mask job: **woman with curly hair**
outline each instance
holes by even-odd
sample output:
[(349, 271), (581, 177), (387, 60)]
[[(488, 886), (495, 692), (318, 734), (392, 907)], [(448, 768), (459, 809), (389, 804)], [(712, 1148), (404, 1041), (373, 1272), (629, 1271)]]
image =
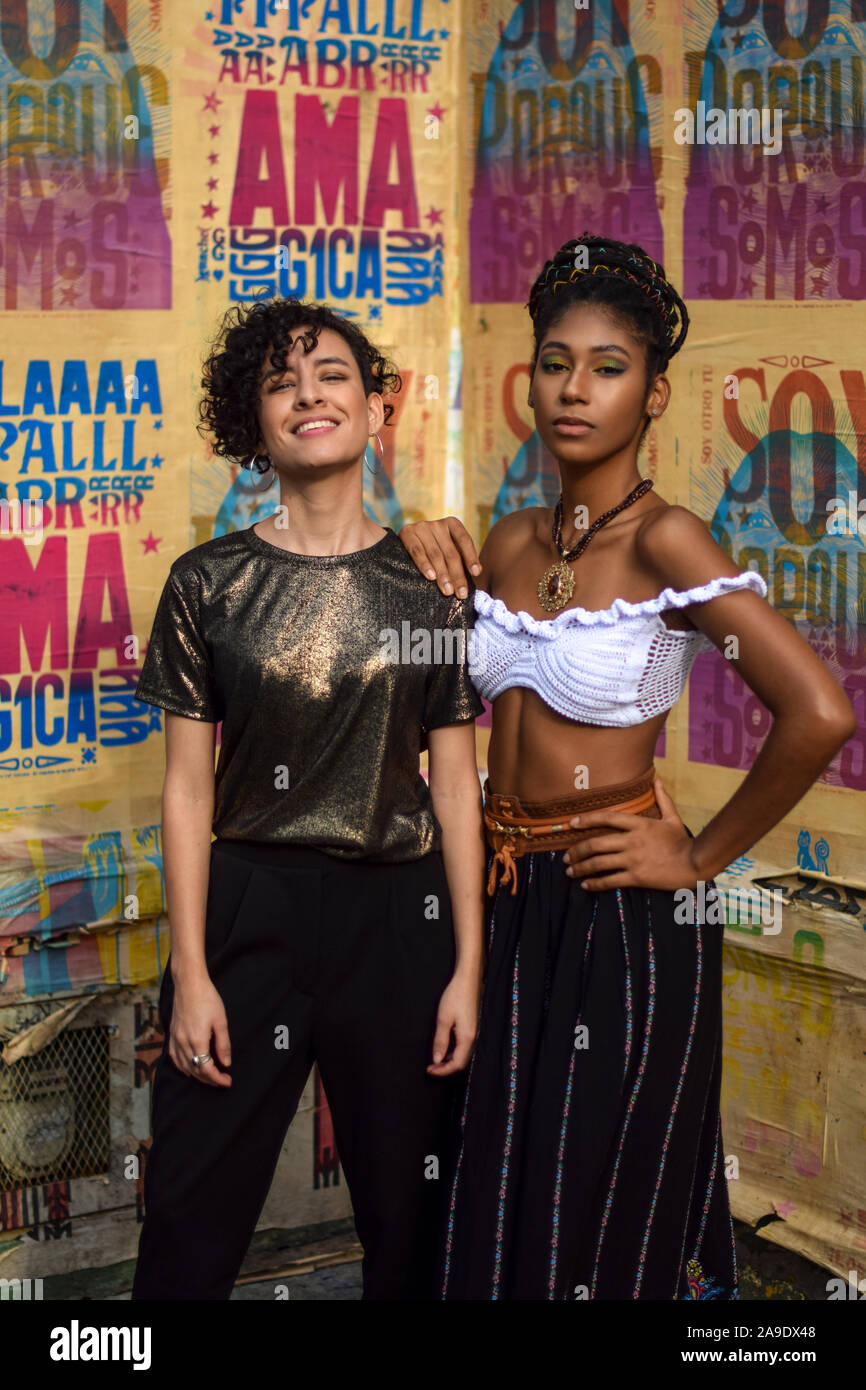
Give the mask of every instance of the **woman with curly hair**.
[[(470, 626), (471, 602), (442, 595), (419, 574), (395, 533), (366, 517), (362, 500), (364, 447), (393, 410), (382, 395), (400, 388), (400, 378), (357, 327), (323, 307), (286, 298), (230, 309), (204, 368), (200, 429), (211, 434), (217, 455), (241, 461), (266, 484), (278, 478), (281, 500), (276, 514), (252, 527), (209, 540), (174, 561), (159, 602), (136, 696), (166, 711), (166, 768), (162, 807), (163, 856), (172, 945), (158, 1004), (166, 1040), (154, 1080), (151, 1146), (144, 1177), (145, 1213), (133, 1291), (134, 1300), (228, 1300), (269, 1188), (284, 1139), (314, 1062), (321, 1071), (363, 1251), (364, 1299), (432, 1298), (443, 1183), (431, 1180), (430, 1158), (445, 1153), (457, 1074), (468, 1062), (476, 1030), (481, 975), (484, 847), (473, 721), (482, 708), (460, 656)], [(411, 657), (396, 652), (405, 623), (412, 633)], [(419, 752), (429, 752), (429, 786), (419, 771)]]
[[(466, 592), (463, 568), (480, 576), (473, 600), (483, 665), (469, 664), (477, 690), (493, 704), (484, 811), (488, 845), (488, 961), (478, 1039), (466, 1083), (461, 1146), (452, 1175), (439, 1292), (445, 1299), (736, 1299), (737, 1275), (720, 1124), (722, 915), (713, 878), (787, 815), (857, 727), (851, 704), (818, 656), (766, 599), (767, 585), (756, 571), (740, 571), (695, 515), (660, 498), (637, 470), (638, 449), (651, 420), (664, 414), (672, 390), (664, 371), (686, 337), (688, 311), (663, 271), (639, 246), (586, 235), (566, 243), (541, 271), (528, 298), (534, 333), (529, 400), (541, 438), (560, 466), (561, 492), (556, 508), (529, 507), (498, 520), (478, 554), (457, 518), (403, 527), (400, 535), (419, 567), (446, 592)], [(653, 768), (655, 744), (698, 651), (719, 649), (774, 716), (773, 727), (744, 782), (696, 837), (684, 824)]]

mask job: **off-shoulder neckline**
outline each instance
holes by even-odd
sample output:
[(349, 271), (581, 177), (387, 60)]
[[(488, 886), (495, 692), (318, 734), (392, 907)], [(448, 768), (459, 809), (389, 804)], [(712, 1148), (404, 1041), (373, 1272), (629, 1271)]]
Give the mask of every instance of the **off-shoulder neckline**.
[[(608, 609), (588, 610), (578, 605), (564, 610), (551, 619), (536, 619), (525, 610), (511, 610), (500, 598), (495, 598), (486, 590), (476, 587), (474, 594), (474, 605), (477, 611), (492, 617), (511, 630), (521, 627), (532, 633), (552, 635), (560, 628), (575, 622), (581, 625), (613, 625), (624, 618), (658, 614), (671, 607), (682, 608), (696, 602), (705, 602), (731, 588), (751, 588), (766, 598), (768, 588), (763, 578), (756, 570), (748, 569), (735, 576), (721, 576), (704, 584), (680, 591), (668, 586), (653, 598), (633, 602), (618, 597)], [(701, 635), (698, 629), (682, 633), (686, 636)]]

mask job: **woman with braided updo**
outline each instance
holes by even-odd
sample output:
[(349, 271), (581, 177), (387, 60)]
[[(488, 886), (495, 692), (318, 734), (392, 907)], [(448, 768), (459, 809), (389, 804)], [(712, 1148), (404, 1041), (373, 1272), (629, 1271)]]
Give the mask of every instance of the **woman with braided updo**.
[[(845, 693), (810, 647), (768, 603), (761, 575), (739, 570), (696, 515), (661, 498), (638, 472), (638, 449), (650, 422), (662, 416), (672, 393), (665, 369), (686, 338), (689, 314), (661, 267), (636, 246), (588, 235), (566, 243), (539, 275), (528, 298), (534, 333), (529, 399), (540, 436), (560, 467), (561, 491), (556, 508), (529, 507), (504, 517), (492, 527), (479, 556), (457, 518), (404, 526), (400, 536), (419, 568), (446, 593), (466, 594), (468, 574), (477, 576), (471, 680), (493, 707), (485, 799), (488, 957), (479, 1035), (468, 1078), (443, 1242), (441, 1296), (447, 1299), (735, 1299), (737, 1275), (719, 1112), (722, 1047), (721, 973), (724, 920), (713, 878), (788, 815), (857, 726)], [(696, 837), (684, 824), (652, 765), (657, 739), (699, 650), (720, 649), (775, 718), (771, 731), (743, 783)]]

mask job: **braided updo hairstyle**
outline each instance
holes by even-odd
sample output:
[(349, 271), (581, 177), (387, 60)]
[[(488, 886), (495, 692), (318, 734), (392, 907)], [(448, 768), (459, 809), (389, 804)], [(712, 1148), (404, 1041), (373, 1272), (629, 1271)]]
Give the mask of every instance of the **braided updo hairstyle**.
[[(534, 374), (541, 343), (552, 325), (575, 303), (597, 303), (646, 347), (646, 394), (655, 377), (665, 372), (669, 363), (684, 342), (690, 321), (686, 306), (665, 275), (664, 267), (650, 258), (640, 246), (586, 233), (565, 243), (552, 259), (548, 260), (532, 286), (527, 306), (533, 323), (534, 347), (532, 370)], [(575, 266), (577, 248), (585, 246), (587, 269), (582, 269), (582, 259)], [(641, 444), (651, 421), (648, 417), (639, 439)]]

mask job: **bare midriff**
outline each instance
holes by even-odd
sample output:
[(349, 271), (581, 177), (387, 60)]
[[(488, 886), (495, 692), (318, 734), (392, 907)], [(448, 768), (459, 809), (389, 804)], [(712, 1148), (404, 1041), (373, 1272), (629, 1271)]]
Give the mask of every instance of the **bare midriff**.
[[(631, 727), (609, 727), (577, 722), (558, 714), (532, 690), (513, 686), (494, 700), (491, 737), (488, 750), (488, 775), (491, 792), (536, 803), (576, 795), (579, 791), (635, 779), (650, 768), (665, 713)], [(627, 597), (632, 603), (656, 596), (659, 587), (653, 576), (643, 572), (635, 560), (633, 538), (642, 514), (667, 504), (656, 498), (646, 498), (636, 505), (635, 514), (617, 519), (599, 531), (582, 557), (571, 567), (577, 587), (567, 607), (581, 606), (591, 611), (608, 609), (617, 597)], [(537, 619), (546, 620), (553, 616), (542, 609), (536, 592), (539, 579), (555, 557), (550, 544), (552, 509), (530, 509), (524, 532), (508, 561), (492, 579), (495, 595), (513, 612), (524, 610)], [(666, 625), (683, 631), (695, 626), (682, 612), (668, 611), (663, 615)]]
[(533, 690), (514, 686), (493, 701), (492, 731), (488, 751), (488, 774), (491, 791), (534, 803), (576, 795), (577, 791), (635, 779), (651, 766), (658, 736), (665, 721), (664, 713), (633, 727), (602, 727), (579, 723), (555, 713)]

